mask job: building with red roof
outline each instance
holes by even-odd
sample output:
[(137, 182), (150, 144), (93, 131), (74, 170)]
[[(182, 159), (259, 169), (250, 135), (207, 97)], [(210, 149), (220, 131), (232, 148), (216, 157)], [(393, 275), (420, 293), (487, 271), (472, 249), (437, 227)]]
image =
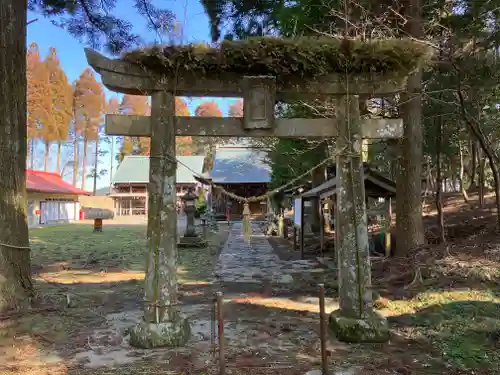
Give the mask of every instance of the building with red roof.
[(53, 172), (37, 171), (28, 169), (26, 172), (26, 184), (28, 200), (28, 224), (31, 226), (41, 224), (46, 224), (64, 222), (70, 222), (78, 220), (80, 208), (79, 197), (82, 196), (92, 195), (88, 192), (78, 188), (64, 180), (60, 174)]

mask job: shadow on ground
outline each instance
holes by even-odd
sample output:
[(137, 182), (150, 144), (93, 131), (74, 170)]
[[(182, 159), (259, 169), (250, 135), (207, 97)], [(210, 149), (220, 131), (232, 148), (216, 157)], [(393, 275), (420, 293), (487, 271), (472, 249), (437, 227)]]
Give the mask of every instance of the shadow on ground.
[(391, 317), (390, 321), (393, 327), (405, 330), (411, 329), (422, 335), (421, 339), (425, 339), (434, 343), (435, 350), (450, 364), (455, 367), (465, 369), (477, 369), (492, 370), (491, 374), (500, 372), (500, 303), (485, 301), (457, 301), (436, 304), (420, 309), (414, 313)]

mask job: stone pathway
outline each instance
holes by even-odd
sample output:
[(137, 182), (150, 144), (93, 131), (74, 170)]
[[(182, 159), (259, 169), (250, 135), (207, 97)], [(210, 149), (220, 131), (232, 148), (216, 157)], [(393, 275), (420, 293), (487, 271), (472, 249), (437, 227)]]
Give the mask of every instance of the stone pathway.
[(261, 283), (265, 280), (280, 284), (287, 284), (293, 282), (293, 274), (305, 272), (323, 272), (323, 270), (314, 267), (318, 262), (314, 260), (284, 261), (280, 260), (257, 224), (252, 223), (252, 232), (248, 243), (243, 236), (243, 224), (240, 222), (236, 222), (231, 225), (228, 238), (221, 252), (216, 269), (216, 276), (223, 282), (256, 283)]

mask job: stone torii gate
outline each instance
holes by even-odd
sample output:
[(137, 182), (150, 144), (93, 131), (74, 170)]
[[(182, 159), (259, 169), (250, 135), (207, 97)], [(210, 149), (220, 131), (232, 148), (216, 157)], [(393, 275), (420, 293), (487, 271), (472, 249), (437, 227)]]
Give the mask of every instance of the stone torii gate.
[[(377, 94), (397, 93), (404, 89), (406, 72), (380, 76), (343, 75), (339, 74), (308, 81), (298, 79), (294, 81), (271, 76), (244, 76), (233, 74), (215, 79), (201, 79), (189, 74), (175, 77), (161, 74), (124, 59), (115, 60), (109, 59), (92, 50), (86, 50), (88, 62), (101, 76), (105, 86), (115, 92), (136, 95), (148, 95), (152, 97), (151, 116), (106, 115), (106, 133), (110, 135), (151, 137), (148, 225), (148, 265), (146, 273), (144, 319), (131, 330), (131, 344), (143, 348), (184, 345), (190, 337), (190, 324), (176, 307), (177, 299), (176, 261), (177, 233), (175, 200), (176, 174), (175, 136), (257, 137), (278, 137), (337, 138), (338, 210), (339, 266), (340, 310), (331, 315), (330, 325), (340, 339), (347, 341), (384, 341), (388, 334), (387, 322), (373, 312), (365, 200), (362, 179), (361, 138), (397, 138), (402, 136), (402, 121), (382, 119), (361, 120), (359, 109), (359, 96), (367, 97)], [(175, 96), (243, 97), (244, 101), (244, 118), (175, 117)], [(275, 102), (333, 98), (337, 97), (337, 117), (333, 119), (274, 119)]]

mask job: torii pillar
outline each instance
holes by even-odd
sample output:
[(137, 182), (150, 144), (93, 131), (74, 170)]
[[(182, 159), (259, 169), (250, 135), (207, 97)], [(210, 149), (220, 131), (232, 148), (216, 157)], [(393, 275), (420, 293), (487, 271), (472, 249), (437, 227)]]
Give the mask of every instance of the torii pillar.
[(142, 348), (150, 348), (168, 346), (182, 346), (187, 343), (191, 335), (190, 326), (187, 318), (182, 315), (176, 307), (177, 301), (177, 272), (176, 268), (177, 248), (176, 176), (177, 164), (175, 150), (175, 97), (171, 92), (159, 91), (152, 94), (151, 122), (152, 126), (150, 153), (150, 164), (148, 194), (148, 247), (143, 320), (130, 330), (130, 345)]

